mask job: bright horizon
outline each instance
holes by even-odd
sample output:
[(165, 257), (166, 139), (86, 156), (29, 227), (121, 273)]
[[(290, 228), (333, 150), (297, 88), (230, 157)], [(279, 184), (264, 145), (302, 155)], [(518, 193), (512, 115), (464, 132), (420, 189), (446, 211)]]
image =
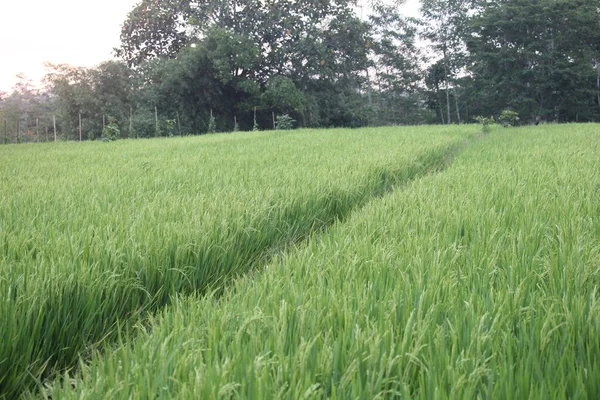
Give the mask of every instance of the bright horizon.
[(2, 56), (0, 63), (0, 90), (9, 91), (17, 81), (16, 74), (23, 73), (37, 85), (45, 73), (43, 63), (48, 62), (55, 64), (64, 63), (72, 65), (90, 67), (112, 58), (112, 49), (118, 45), (121, 27), (128, 13), (138, 0), (106, 0), (102, 1), (78, 0), (32, 0), (10, 1), (6, 0), (0, 7), (0, 15), (4, 16), (0, 24), (0, 49)]
[[(0, 14), (4, 17), (0, 24), (0, 91), (10, 92), (17, 81), (17, 75), (22, 73), (36, 85), (40, 84), (45, 72), (43, 64), (47, 62), (54, 64), (67, 64), (75, 66), (91, 67), (113, 58), (112, 50), (119, 45), (121, 27), (128, 13), (139, 0), (105, 0), (101, 2), (86, 0), (32, 0), (10, 1), (6, 0), (0, 7)], [(417, 14), (419, 0), (406, 0), (405, 13), (412, 16)]]

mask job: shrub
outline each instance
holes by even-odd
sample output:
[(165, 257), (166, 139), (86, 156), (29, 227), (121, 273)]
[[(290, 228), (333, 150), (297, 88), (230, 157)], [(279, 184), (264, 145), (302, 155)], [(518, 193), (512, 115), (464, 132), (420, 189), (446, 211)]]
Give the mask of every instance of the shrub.
[(102, 138), (105, 140), (117, 140), (120, 136), (121, 133), (116, 118), (111, 116), (108, 116), (108, 121), (104, 128), (103, 129), (102, 134)]
[(289, 130), (294, 129), (296, 121), (287, 114), (277, 116), (276, 120), (275, 125), (276, 130)]
[(487, 117), (479, 116), (477, 116), (473, 119), (477, 122), (482, 125), (482, 131), (487, 134), (490, 130), (490, 125), (494, 123), (495, 122), (493, 116)]
[(518, 113), (514, 111), (510, 110), (503, 110), (498, 118), (498, 122), (501, 126), (506, 127), (510, 127), (518, 125), (518, 124), (520, 120)]

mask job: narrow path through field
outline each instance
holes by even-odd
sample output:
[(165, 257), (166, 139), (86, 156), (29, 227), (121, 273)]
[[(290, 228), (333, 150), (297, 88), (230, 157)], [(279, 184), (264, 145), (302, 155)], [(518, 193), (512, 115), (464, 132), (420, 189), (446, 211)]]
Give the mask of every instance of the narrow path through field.
[[(360, 198), (350, 207), (340, 207), (334, 210), (333, 217), (323, 221), (316, 221), (310, 229), (299, 234), (294, 237), (284, 237), (274, 243), (256, 256), (244, 270), (246, 275), (259, 274), (262, 269), (295, 248), (302, 245), (309, 239), (324, 233), (334, 224), (341, 224), (353, 213), (358, 211), (371, 201), (410, 184), (410, 183), (427, 175), (440, 173), (444, 171), (450, 166), (457, 155), (465, 149), (474, 141), (484, 138), (484, 133), (471, 136), (441, 152), (434, 152), (419, 160), (406, 171), (407, 165), (400, 165), (397, 170), (392, 170), (383, 168), (374, 172), (371, 179), (378, 182), (373, 191)], [(215, 282), (204, 291), (209, 291), (215, 296), (219, 298), (232, 286), (236, 278), (228, 275), (221, 280)], [(331, 207), (329, 203), (337, 201), (336, 195), (332, 194), (331, 199), (325, 199), (324, 206)], [(159, 310), (154, 311), (141, 316), (146, 321)], [(170, 308), (170, 302), (166, 302), (162, 308)], [(153, 329), (147, 321), (145, 324), (147, 329)], [(178, 295), (185, 295), (188, 293), (178, 293)], [(144, 323), (141, 319), (137, 323)]]
[[(368, 202), (402, 188), (423, 177), (428, 175), (442, 173), (449, 167), (459, 154), (469, 147), (474, 142), (485, 139), (489, 134), (481, 132), (465, 139), (461, 142), (453, 146), (444, 154), (440, 158), (425, 164), (418, 170), (407, 178), (398, 180), (398, 176), (391, 172), (381, 171), (379, 177), (382, 183), (380, 189), (364, 199), (353, 207), (345, 212), (338, 215), (333, 219), (316, 225), (313, 229), (296, 238), (282, 242), (272, 246), (263, 253), (253, 262), (248, 270), (249, 274), (256, 273), (266, 266), (283, 255), (291, 248), (301, 245), (312, 237), (325, 233), (328, 228), (337, 223), (342, 223), (353, 213), (358, 211), (364, 207)], [(227, 282), (218, 288), (214, 288), (215, 292), (222, 294), (232, 282)]]
[[(475, 136), (476, 127), (453, 127), (397, 132), (393, 129), (323, 133), (313, 137), (310, 132), (265, 138), (262, 143), (237, 145), (235, 141), (209, 150), (199, 147), (202, 141), (169, 142), (170, 150), (163, 160), (165, 172), (138, 170), (138, 163), (151, 154), (165, 154), (164, 145), (117, 143), (114, 149), (97, 148), (92, 144), (85, 151), (97, 160), (65, 191), (62, 178), (50, 182), (40, 190), (34, 183), (39, 176), (24, 170), (21, 182), (32, 184), (30, 192), (40, 195), (44, 192), (50, 200), (43, 215), (32, 219), (23, 216), (40, 212), (37, 203), (26, 198), (27, 191), (19, 187), (2, 211), (10, 217), (6, 221), (31, 221), (6, 226), (6, 238), (12, 242), (2, 253), (5, 276), (0, 288), (14, 294), (3, 298), (0, 304), (0, 398), (14, 398), (50, 379), (57, 373), (75, 368), (81, 358), (86, 359), (94, 348), (100, 350), (112, 345), (133, 326), (147, 321), (160, 309), (171, 304), (173, 297), (207, 293), (225, 293), (237, 277), (260, 272), (264, 266), (298, 244), (325, 231), (334, 223), (341, 223), (372, 200), (429, 174), (444, 171)], [(116, 180), (110, 170), (97, 167), (106, 162), (118, 165), (126, 160), (127, 168), (115, 168)], [(64, 169), (64, 161), (48, 160), (38, 163)], [(17, 232), (24, 232), (35, 239), (21, 242)], [(75, 157), (70, 148), (61, 148), (63, 156)], [(102, 187), (91, 189), (87, 176)], [(15, 154), (15, 160), (22, 163), (27, 154)], [(140, 180), (140, 186), (130, 185), (133, 179)], [(22, 246), (23, 252), (8, 251)], [(22, 276), (31, 277), (25, 286)], [(63, 227), (54, 232), (57, 222)]]

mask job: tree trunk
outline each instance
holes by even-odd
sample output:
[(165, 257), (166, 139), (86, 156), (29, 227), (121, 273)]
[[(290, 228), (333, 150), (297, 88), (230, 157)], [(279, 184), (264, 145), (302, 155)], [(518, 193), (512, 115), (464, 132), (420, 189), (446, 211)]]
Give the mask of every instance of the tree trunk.
[[(372, 89), (369, 71), (368, 68), (366, 70), (368, 86), (367, 88), (368, 98), (368, 105), (371, 106), (372, 106)], [(361, 9), (362, 11), (362, 6)]]
[(439, 106), (439, 110), (442, 123), (443, 126), (445, 124), (444, 115), (444, 111), (442, 107), (442, 102), (440, 98), (439, 90), (439, 86), (438, 88), (436, 88), (437, 95), (437, 99)]
[[(133, 124), (132, 116), (133, 116), (132, 106), (130, 104), (129, 123), (129, 137), (132, 138)], [(136, 136), (137, 138), (137, 135)]]
[(444, 67), (446, 91), (446, 95), (447, 117), (447, 124), (451, 124), (451, 115), (450, 96), (449, 79), (448, 75), (447, 60), (446, 50), (444, 50)]
[(155, 108), (155, 136), (159, 137), (159, 129), (158, 114), (158, 110), (156, 105)]
[(450, 95), (449, 97), (450, 90), (449, 89), (449, 84), (446, 80), (446, 90), (445, 88), (446, 96), (447, 116), (447, 124), (451, 124), (452, 123), (451, 116)]

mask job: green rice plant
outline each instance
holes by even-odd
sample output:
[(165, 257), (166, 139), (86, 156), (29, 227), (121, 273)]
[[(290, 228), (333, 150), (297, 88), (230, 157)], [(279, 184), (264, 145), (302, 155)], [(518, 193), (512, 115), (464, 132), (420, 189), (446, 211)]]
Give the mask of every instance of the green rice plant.
[(101, 398), (204, 398), (415, 398), (419, 399), (506, 398), (550, 399), (557, 398), (600, 398), (600, 293), (600, 164), (600, 131), (597, 125), (520, 128), (520, 135), (501, 132), (472, 143), (445, 172), (425, 177), (368, 203), (365, 207), (272, 262), (258, 274), (240, 277), (222, 297), (212, 295), (181, 297), (130, 335), (122, 335), (119, 344), (106, 353), (96, 352), (91, 363), (83, 363), (81, 373), (66, 375), (45, 392), (49, 397), (62, 399)]
[(218, 290), (233, 278), (253, 270), (278, 250), (348, 215), (374, 195), (378, 195), (439, 165), (446, 155), (476, 130), (463, 127), (392, 129), (301, 131), (275, 134), (268, 132), (136, 141), (124, 140), (107, 143), (68, 143), (3, 147), (0, 151), (0, 341), (0, 398), (15, 398), (26, 389), (42, 383), (55, 372), (74, 366), (94, 348), (104, 348), (159, 307), (169, 304), (173, 295), (187, 295)]

